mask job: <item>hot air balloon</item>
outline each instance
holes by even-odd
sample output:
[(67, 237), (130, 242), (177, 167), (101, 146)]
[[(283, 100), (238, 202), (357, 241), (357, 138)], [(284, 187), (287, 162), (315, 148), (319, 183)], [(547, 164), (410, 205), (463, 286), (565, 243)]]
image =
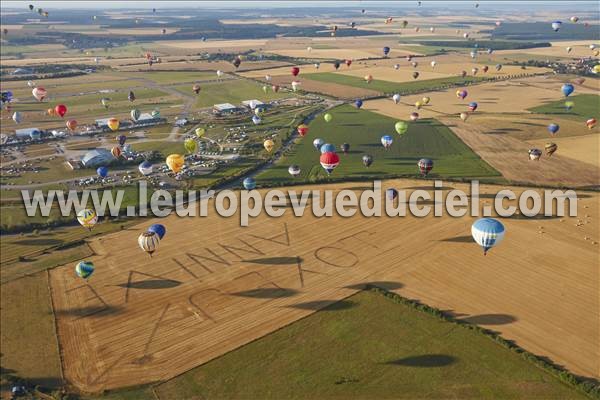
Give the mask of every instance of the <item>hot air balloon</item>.
[(131, 117), (134, 121), (136, 121), (140, 118), (141, 114), (139, 110), (135, 109), (132, 109), (130, 113)]
[(437, 63), (436, 61), (431, 61), (430, 64), (432, 68), (436, 68), (434, 67), (438, 64)]
[(597, 123), (597, 122), (596, 118), (591, 118), (586, 121), (586, 125), (590, 130), (594, 128)]
[(324, 116), (324, 120), (327, 122), (331, 122), (333, 118), (331, 114), (330, 113), (326, 113)]
[(128, 95), (128, 100), (131, 102), (135, 101), (136, 98), (134, 92), (132, 91), (130, 91)]
[(27, 83), (28, 87), (34, 87), (36, 86), (34, 82), (32, 81), (28, 81)]
[(145, 176), (149, 175), (152, 173), (153, 169), (152, 163), (148, 161), (143, 161), (138, 167), (138, 168), (141, 174)]
[(102, 98), (101, 101), (101, 103), (107, 110), (109, 106), (109, 100), (111, 99), (106, 98)]
[(107, 176), (109, 171), (107, 167), (103, 166), (97, 168), (97, 173), (99, 177), (104, 178)]
[(252, 118), (252, 122), (256, 125), (260, 124), (262, 122), (261, 118), (255, 115)]
[(115, 140), (120, 144), (118, 145), (123, 146), (125, 143), (127, 139), (128, 138), (124, 135), (119, 135), (115, 137)]
[(546, 143), (545, 146), (545, 150), (547, 155), (550, 156), (557, 150), (558, 146), (554, 143)]
[(267, 85), (263, 85), (262, 88), (263, 92), (266, 94), (268, 91), (269, 87)]
[(235, 58), (232, 62), (232, 63), (235, 67), (237, 69), (241, 64), (241, 59), (239, 56)]
[(381, 137), (381, 142), (385, 149), (389, 149), (391, 146), (393, 142), (393, 138), (392, 137), (388, 135), (385, 135)]
[(341, 64), (339, 61), (335, 61), (334, 63), (334, 67), (337, 71), (338, 70)]
[(153, 253), (157, 250), (160, 240), (159, 236), (153, 232), (143, 232), (138, 238), (138, 243), (141, 249), (147, 253), (151, 257)]
[(560, 128), (558, 124), (553, 123), (549, 125), (548, 124), (547, 130), (553, 135), (554, 135), (558, 132)]
[(402, 28), (406, 28), (407, 24), (408, 26), (408, 21), (404, 20), (403, 20), (401, 24), (402, 26)]
[(320, 67), (320, 63), (314, 63), (314, 65), (315, 69), (319, 69)]
[(297, 91), (298, 87), (300, 86), (300, 82), (298, 81), (292, 81), (291, 85), (294, 92)]
[(570, 53), (572, 51), (572, 47), (569, 46), (567, 47), (566, 48), (567, 53)]
[(486, 65), (482, 67), (483, 72), (486, 73), (488, 72), (489, 68), (490, 67)]
[(18, 124), (22, 121), (23, 117), (21, 112), (17, 111), (15, 113), (14, 111), (12, 118), (14, 122)]
[(568, 111), (572, 109), (575, 104), (573, 101), (566, 101), (564, 104), (566, 110)]
[(561, 90), (564, 96), (567, 97), (571, 94), (572, 94), (574, 90), (574, 86), (571, 84), (567, 83), (562, 85)]
[(107, 123), (108, 127), (113, 131), (117, 131), (119, 129), (120, 123), (118, 119), (114, 118), (110, 118)]
[(576, 23), (578, 22), (579, 18), (576, 16), (572, 16), (570, 19), (571, 22)]
[(386, 46), (384, 47), (383, 48), (383, 53), (385, 57), (387, 57), (390, 51), (390, 47)]
[(386, 190), (386, 195), (389, 200), (393, 200), (398, 196), (398, 192), (397, 190), (393, 188), (390, 188)]
[(430, 100), (430, 97), (423, 97), (422, 100), (421, 100), (424, 105), (425, 105), (429, 104)]
[(148, 228), (147, 232), (151, 233), (155, 233), (159, 238), (161, 240), (163, 239), (166, 233), (166, 229), (164, 225), (160, 224), (153, 224)]
[(95, 268), (93, 262), (89, 261), (81, 261), (75, 265), (75, 272), (77, 276), (84, 279), (88, 279), (93, 273)]
[(410, 117), (411, 121), (417, 121), (419, 118), (419, 114), (416, 112), (414, 112), (410, 114)]
[(75, 130), (77, 126), (77, 121), (73, 119), (71, 119), (66, 122), (66, 127), (71, 131), (75, 131)]
[(277, 93), (279, 90), (281, 88), (277, 85), (273, 85), (272, 88), (273, 92)]
[(307, 134), (309, 129), (307, 125), (303, 124), (302, 124), (297, 127), (297, 131), (300, 136), (303, 137)]
[(411, 65), (414, 69), (415, 68), (418, 66), (418, 62), (417, 61), (413, 61), (412, 63), (411, 61)]
[(343, 143), (340, 147), (340, 148), (344, 154), (347, 154), (350, 148), (350, 144), (346, 143)]
[(307, 47), (307, 51), (310, 52), (312, 51), (312, 47), (308, 46), (310, 47)]
[(416, 71), (412, 73), (412, 75), (413, 79), (417, 79), (419, 76), (419, 72), (416, 72)]
[(398, 134), (402, 135), (406, 133), (408, 129), (408, 123), (407, 123), (404, 121), (399, 121), (395, 123), (395, 129)]
[(97, 222), (98, 218), (95, 211), (91, 209), (83, 209), (77, 213), (77, 219), (80, 224), (85, 228), (91, 231), (91, 230)]
[(372, 82), (373, 78), (372, 75), (369, 74), (365, 76), (364, 79), (368, 84)]
[(592, 72), (595, 74), (600, 74), (600, 64), (597, 64), (592, 68)]
[(423, 158), (418, 161), (418, 168), (422, 176), (427, 176), (430, 171), (432, 170), (433, 166), (433, 162), (431, 159)]
[(462, 121), (466, 121), (468, 119), (469, 115), (469, 114), (465, 112), (461, 112), (463, 113), (460, 113), (460, 117)]
[(538, 161), (542, 154), (542, 151), (536, 148), (533, 148), (528, 151), (529, 156), (530, 160)]
[(496, 71), (500, 71), (501, 70), (503, 66), (501, 64), (497, 64), (495, 67)]
[(369, 167), (371, 166), (373, 162), (373, 157), (370, 155), (366, 154), (362, 156), (362, 162), (364, 166), (368, 168)]
[(477, 109), (478, 105), (476, 102), (470, 102), (468, 105), (469, 110), (472, 112), (473, 112)]
[(471, 229), (472, 236), (476, 243), (482, 247), (484, 251), (484, 255), (486, 255), (488, 250), (500, 243), (503, 238), (505, 233), (505, 229), (502, 223), (492, 218), (481, 218), (474, 222)]
[(298, 76), (299, 72), (300, 72), (300, 68), (298, 67), (292, 67), (291, 70), (291, 72), (294, 77)]
[(400, 66), (400, 64), (394, 64), (394, 66), (393, 66), (395, 70), (399, 70)]
[(112, 154), (114, 158), (119, 158), (121, 156), (122, 152), (122, 150), (120, 148), (115, 146), (111, 150), (111, 154)]
[(468, 96), (468, 92), (467, 91), (463, 89), (464, 90), (460, 90), (456, 91), (456, 96), (461, 99), (463, 100)]
[(198, 138), (203, 137), (205, 134), (205, 128), (199, 127), (195, 129), (195, 133)]
[(473, 75), (477, 75), (477, 74), (479, 70), (477, 67), (473, 67), (475, 68), (472, 68), (472, 73)]
[(29, 6), (29, 10), (32, 11), (34, 10), (34, 5), (30, 4)]
[(166, 159), (166, 163), (169, 169), (174, 173), (178, 173), (183, 167), (185, 163), (185, 160), (183, 156), (179, 154), (170, 154)]
[(416, 103), (415, 101), (415, 106), (418, 110), (419, 109), (422, 107), (423, 103), (421, 101), (417, 101)]
[(326, 171), (329, 175), (339, 164), (339, 157), (336, 153), (332, 152), (325, 152), (327, 153), (322, 153), (320, 157), (320, 163), (321, 165)]
[(256, 183), (255, 179), (251, 177), (248, 177), (243, 180), (243, 185), (244, 189), (249, 190), (254, 190), (256, 187)]
[(290, 165), (288, 169), (288, 173), (292, 176), (294, 177), (298, 176), (301, 172), (301, 170), (299, 166), (297, 165)]
[(430, 27), (430, 29), (429, 29), (431, 33), (435, 32), (435, 28), (434, 27)]
[(195, 140), (191, 138), (189, 138), (184, 141), (184, 147), (188, 153), (195, 153), (197, 149), (197, 144)]
[(334, 145), (330, 143), (324, 143), (320, 148), (320, 152), (322, 153), (331, 152), (335, 152), (336, 150), (335, 145)]
[(392, 96), (392, 100), (393, 100), (395, 104), (398, 104), (400, 100), (401, 97), (400, 94), (395, 94)]
[(218, 78), (219, 78), (223, 77), (224, 73), (223, 71), (219, 70), (217, 70), (216, 73)]
[(560, 30), (562, 23), (561, 21), (553, 21), (551, 25), (553, 30), (556, 32), (558, 32)]
[(67, 108), (65, 105), (61, 104), (55, 107), (55, 114), (61, 116), (59, 117), (64, 117), (64, 116), (67, 112)]
[(351, 59), (347, 59), (346, 58), (345, 63), (347, 66), (348, 67), (350, 67), (352, 63), (352, 60)]
[(152, 119), (153, 118), (159, 118), (160, 116), (160, 111), (157, 109), (156, 109), (151, 112)]
[(488, 48), (486, 52), (487, 52), (488, 55), (491, 55), (493, 53), (493, 49), (492, 48)]
[(359, 109), (362, 107), (363, 103), (364, 102), (360, 99), (357, 99), (354, 104), (355, 104), (355, 107)]
[(464, 77), (462, 78), (466, 77), (467, 73), (467, 71), (463, 70), (461, 73), (461, 77)]
[(47, 113), (49, 116), (53, 116), (55, 115), (54, 108), (49, 108), (47, 109)]
[(193, 90), (195, 94), (199, 94), (201, 90), (201, 86), (198, 84), (194, 84), (192, 88), (192, 90)]
[(275, 144), (274, 144), (273, 140), (269, 139), (268, 139), (264, 141), (263, 145), (266, 151), (270, 154), (273, 149)]
[(313, 146), (317, 149), (315, 150), (320, 150), (321, 146), (325, 143), (323, 139), (319, 138), (315, 138), (313, 142)]

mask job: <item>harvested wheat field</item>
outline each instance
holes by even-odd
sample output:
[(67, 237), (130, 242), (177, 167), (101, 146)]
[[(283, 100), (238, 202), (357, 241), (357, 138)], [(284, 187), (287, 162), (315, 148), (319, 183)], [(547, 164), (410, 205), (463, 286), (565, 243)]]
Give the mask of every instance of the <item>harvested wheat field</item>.
[[(538, 218), (529, 220), (519, 216), (503, 220), (507, 230), (505, 241), (486, 256), (470, 238), (471, 218), (414, 218), (370, 218), (367, 225), (364, 217), (315, 219), (308, 209), (303, 219), (294, 217), (290, 208), (282, 218), (262, 216), (252, 220), (247, 228), (240, 229), (237, 216), (226, 219), (213, 215), (203, 219), (170, 217), (161, 220), (169, 233), (152, 259), (137, 247), (137, 236), (152, 222), (89, 241), (96, 254), (89, 259), (97, 265), (95, 275), (87, 282), (77, 279), (71, 264), (51, 270), (50, 276), (65, 378), (81, 390), (96, 391), (168, 379), (275, 330), (358, 291), (360, 283), (388, 280), (402, 283), (400, 294), (458, 314), (490, 315), (477, 323), (501, 332), (503, 336), (582, 375), (598, 377), (599, 303), (598, 294), (598, 194), (587, 194), (578, 201), (579, 218)], [(384, 182), (384, 187), (431, 190), (431, 181), (406, 180)], [(482, 202), (491, 203), (486, 194), (501, 188), (482, 185)], [(329, 187), (364, 189), (352, 183)], [(467, 190), (466, 184), (449, 184), (454, 188)]]
[[(292, 79), (290, 74), (290, 77), (280, 76), (273, 76), (270, 83), (291, 88), (291, 84), (292, 80), (300, 81), (300, 90), (332, 96), (340, 99), (347, 100), (364, 97), (376, 96), (380, 94), (379, 92), (372, 90), (326, 82), (322, 82), (304, 78), (296, 79)], [(266, 82), (262, 76), (262, 81)]]
[(555, 137), (544, 140), (532, 140), (527, 142), (533, 147), (537, 147), (543, 149), (544, 145), (549, 142), (553, 142), (559, 146), (557, 151), (560, 156), (570, 158), (585, 163), (590, 164), (590, 168), (600, 169), (600, 134), (595, 133), (573, 137)]
[(377, 57), (381, 56), (377, 49), (372, 47), (362, 49), (358, 48), (348, 49), (338, 49), (334, 48), (330, 49), (313, 49), (309, 52), (306, 48), (302, 49), (292, 49), (270, 50), (264, 51), (268, 53), (291, 57), (300, 57), (322, 59), (364, 59)]
[(245, 40), (215, 40), (203, 41), (199, 40), (195, 41), (188, 40), (174, 41), (161, 41), (160, 44), (162, 46), (188, 49), (192, 50), (201, 49), (218, 49), (216, 48), (227, 49), (256, 48), (256, 47), (263, 46), (267, 43), (267, 40), (255, 39), (249, 39)]

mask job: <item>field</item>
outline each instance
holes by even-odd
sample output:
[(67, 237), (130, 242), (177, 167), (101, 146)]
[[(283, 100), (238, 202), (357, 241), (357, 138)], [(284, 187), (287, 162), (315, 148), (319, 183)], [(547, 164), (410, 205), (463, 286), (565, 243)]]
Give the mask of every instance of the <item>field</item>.
[[(558, 145), (560, 157), (565, 157), (585, 163), (589, 164), (591, 169), (592, 168), (600, 169), (600, 135), (597, 133), (593, 134), (570, 137), (566, 137), (552, 138), (551, 141)], [(527, 142), (536, 147), (541, 148), (550, 140), (531, 140)]]
[[(310, 316), (156, 387), (155, 391), (160, 399), (207, 398), (315, 398), (334, 399), (355, 397), (364, 398), (387, 398), (391, 392), (397, 399), (436, 398), (453, 398), (458, 392), (461, 398), (484, 398), (492, 393), (495, 398), (585, 399), (583, 395), (575, 392), (510, 351), (474, 331), (454, 326), (403, 304), (398, 304), (375, 291), (364, 291), (325, 308)], [(382, 286), (399, 287), (402, 283), (382, 282)], [(478, 320), (483, 316), (469, 316), (467, 320)], [(249, 292), (249, 296), (261, 294)]]
[(549, 103), (536, 107), (530, 109), (532, 112), (542, 114), (559, 116), (561, 118), (572, 119), (583, 122), (591, 118), (600, 119), (600, 95), (596, 94), (581, 94), (583, 95), (570, 96), (568, 100), (575, 103), (571, 110), (566, 110), (564, 100)]
[[(400, 137), (393, 128), (396, 120), (367, 111), (359, 110), (346, 105), (328, 111), (334, 118), (329, 124), (320, 116), (309, 124), (309, 134), (301, 140), (291, 153), (273, 167), (265, 171), (257, 177), (259, 182), (270, 183), (292, 182), (296, 180), (311, 182), (317, 180), (327, 179), (327, 175), (318, 162), (319, 153), (311, 142), (316, 138), (321, 138), (339, 148), (342, 143), (346, 142), (350, 144), (349, 154), (342, 154), (340, 149), (340, 163), (331, 176), (336, 179), (361, 177), (374, 178), (385, 176), (418, 175), (417, 162), (420, 158), (431, 158), (436, 163), (431, 176), (442, 177), (499, 177), (498, 173), (484, 162), (458, 139), (445, 127), (435, 120), (425, 120), (410, 124), (408, 132)], [(382, 135), (391, 135), (395, 141), (390, 149), (385, 150), (380, 141)], [(290, 164), (299, 165), (302, 171), (298, 177), (292, 178), (287, 171)], [(370, 154), (374, 159), (373, 165), (366, 169), (362, 163), (363, 154)]]
[[(89, 242), (96, 255), (90, 258), (98, 269), (87, 285), (74, 277), (71, 264), (51, 270), (51, 285), (66, 378), (80, 389), (94, 391), (166, 380), (258, 338), (356, 292), (359, 282), (388, 281), (400, 283), (395, 292), (458, 315), (481, 316), (476, 323), (493, 329), (532, 352), (543, 355), (581, 375), (598, 377), (597, 275), (598, 233), (595, 223), (599, 217), (597, 194), (579, 194), (578, 211), (583, 224), (576, 223), (577, 218), (512, 218), (503, 220), (509, 233), (502, 244), (485, 258), (469, 236), (472, 218), (409, 217), (390, 220), (385, 217), (376, 219), (331, 217), (326, 220), (307, 214), (300, 220), (290, 212), (277, 220), (264, 215), (251, 221), (250, 227), (240, 230), (238, 217), (201, 219), (169, 217), (160, 221), (168, 227), (168, 236), (155, 256), (149, 259), (134, 245), (138, 235), (151, 222)], [(431, 188), (430, 182), (406, 181), (387, 181), (383, 187), (412, 188)], [(354, 184), (342, 184), (334, 187), (361, 189)], [(493, 192), (493, 187), (482, 185), (482, 194)], [(465, 190), (465, 184), (452, 184), (453, 188)]]

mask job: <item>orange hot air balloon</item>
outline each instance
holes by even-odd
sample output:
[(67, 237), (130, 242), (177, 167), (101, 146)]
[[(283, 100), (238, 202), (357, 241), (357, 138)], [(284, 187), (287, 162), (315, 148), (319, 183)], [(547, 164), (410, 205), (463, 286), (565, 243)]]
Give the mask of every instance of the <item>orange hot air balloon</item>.
[(119, 130), (118, 129), (120, 124), (118, 119), (114, 118), (110, 118), (107, 123), (108, 127), (113, 131)]
[(47, 111), (47, 114), (50, 116), (54, 116), (55, 114), (55, 112), (53, 108), (49, 108)]
[(111, 149), (111, 155), (112, 153), (113, 157), (118, 158), (121, 156), (122, 152), (120, 148), (116, 146)]
[(61, 103), (54, 108), (55, 114), (59, 115), (60, 117), (64, 117), (64, 116), (67, 112), (67, 107)]
[(364, 80), (368, 83), (370, 83), (373, 79), (372, 75), (368, 74), (370, 75), (366, 75), (364, 78)]
[(307, 125), (303, 124), (302, 124), (297, 127), (297, 130), (300, 136), (304, 137), (308, 132), (309, 129)]
[(182, 169), (185, 163), (185, 160), (183, 156), (179, 154), (170, 154), (166, 159), (166, 163), (169, 168), (172, 172), (177, 173)]
[(594, 128), (597, 123), (597, 122), (596, 118), (591, 118), (587, 120), (586, 123), (587, 126), (590, 130)]
[(76, 120), (72, 119), (71, 119), (66, 122), (66, 124), (67, 128), (71, 131), (74, 131), (76, 128), (78, 124)]

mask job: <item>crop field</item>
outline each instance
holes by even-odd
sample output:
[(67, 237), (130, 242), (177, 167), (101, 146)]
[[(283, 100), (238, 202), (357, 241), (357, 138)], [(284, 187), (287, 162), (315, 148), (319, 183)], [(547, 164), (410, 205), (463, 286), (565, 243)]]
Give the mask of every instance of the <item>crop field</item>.
[[(363, 291), (320, 310), (314, 314), (156, 387), (155, 391), (160, 399), (207, 398), (310, 398), (315, 397), (331, 399), (356, 397), (365, 398), (387, 398), (391, 392), (397, 399), (436, 398), (452, 398), (460, 381), (460, 398), (482, 398), (493, 392), (496, 397), (508, 398), (581, 399), (586, 398), (505, 348), (472, 330), (456, 327), (404, 304), (398, 304), (376, 291)], [(380, 282), (380, 286), (397, 288), (403, 285), (399, 282)], [(260, 291), (248, 292), (248, 296), (260, 295)], [(235, 380), (228, 379), (234, 373)]]
[[(546, 143), (552, 142), (558, 145), (558, 153), (561, 157), (565, 157), (584, 163), (589, 164), (592, 169), (596, 168), (596, 172), (600, 167), (600, 134), (597, 132), (592, 134), (569, 137), (555, 137), (549, 140), (529, 140), (528, 142), (532, 147), (543, 148)], [(600, 176), (596, 175), (598, 179), (597, 183), (600, 183)]]
[[(343, 142), (351, 144), (349, 154), (342, 154), (339, 149), (340, 163), (331, 176), (337, 179), (347, 177), (367, 177), (409, 175), (418, 175), (417, 163), (420, 158), (432, 158), (435, 166), (431, 174), (437, 177), (499, 177), (498, 173), (483, 161), (457, 138), (450, 130), (435, 120), (424, 120), (410, 124), (408, 132), (401, 137), (393, 130), (396, 120), (367, 111), (357, 110), (347, 105), (328, 111), (333, 117), (332, 122), (326, 123), (321, 116), (309, 124), (309, 134), (300, 140), (299, 144), (277, 165), (265, 171), (257, 177), (259, 182), (272, 183), (299, 180), (308, 182), (327, 179), (327, 174), (319, 164), (319, 151), (314, 148), (312, 141), (316, 138), (322, 138), (325, 142), (334, 144), (338, 150)], [(385, 150), (380, 141), (382, 135), (390, 135), (395, 140), (390, 149)], [(299, 165), (302, 171), (298, 177), (292, 178), (287, 171), (290, 164)], [(366, 169), (362, 163), (363, 154), (370, 154), (374, 159), (373, 165)]]
[(572, 119), (583, 122), (591, 118), (600, 119), (600, 95), (596, 94), (583, 94), (570, 97), (567, 100), (574, 102), (573, 109), (567, 110), (565, 106), (565, 100), (556, 101), (532, 108), (529, 110), (535, 113), (544, 114), (567, 119)]
[[(302, 219), (294, 217), (290, 210), (278, 220), (264, 215), (251, 220), (250, 227), (240, 230), (238, 216), (227, 218), (161, 218), (169, 231), (158, 252), (151, 259), (135, 246), (136, 237), (153, 221), (90, 241), (96, 272), (90, 282), (82, 283), (73, 273), (71, 264), (51, 270), (50, 275), (65, 377), (78, 388), (93, 391), (167, 380), (355, 293), (363, 282), (384, 281), (401, 283), (394, 290), (402, 295), (460, 315), (472, 317), (473, 322), (495, 330), (527, 349), (585, 376), (598, 376), (597, 278), (598, 234), (592, 222), (598, 218), (598, 195), (591, 193), (579, 198), (577, 207), (585, 223), (578, 225), (576, 217), (527, 219), (520, 216), (503, 220), (509, 232), (501, 246), (485, 257), (468, 236), (473, 218), (376, 218), (372, 219), (331, 217), (324, 220), (306, 213)], [(384, 187), (431, 189), (431, 184), (420, 180), (386, 181)], [(465, 184), (454, 183), (444, 189), (468, 190)], [(334, 186), (338, 191), (343, 188), (364, 189), (348, 183)], [(482, 184), (481, 193), (490, 193), (495, 188)], [(545, 263), (532, 263), (530, 259), (544, 259)], [(559, 246), (563, 251), (546, 256)], [(518, 196), (524, 189), (514, 189)]]

